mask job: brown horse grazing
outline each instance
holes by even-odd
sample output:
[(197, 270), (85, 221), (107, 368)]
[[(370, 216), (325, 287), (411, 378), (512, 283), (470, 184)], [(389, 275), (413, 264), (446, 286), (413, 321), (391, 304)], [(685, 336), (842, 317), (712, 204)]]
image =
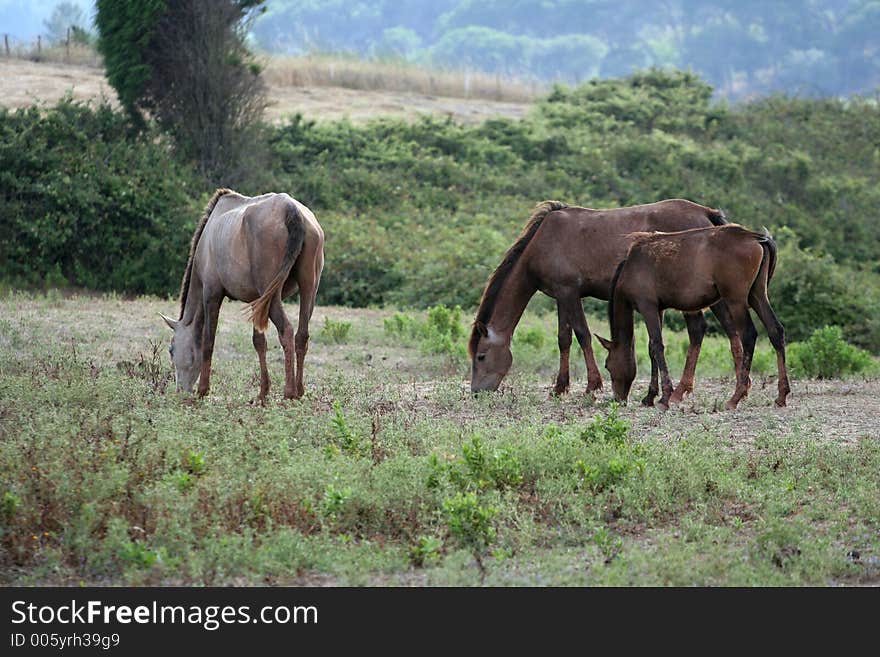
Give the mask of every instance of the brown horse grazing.
[(769, 302), (767, 286), (775, 268), (777, 253), (775, 244), (770, 235), (753, 232), (734, 223), (722, 226), (671, 233), (644, 233), (636, 235), (626, 257), (617, 268), (612, 284), (609, 308), (611, 341), (597, 336), (609, 353), (606, 362), (615, 396), (621, 402), (627, 398), (636, 370), (633, 342), (633, 308), (637, 309), (645, 319), (650, 338), (649, 349), (652, 362), (660, 371), (662, 379), (662, 395), (659, 406), (667, 409), (673, 392), (666, 364), (662, 336), (662, 310), (669, 307), (692, 313), (723, 300), (728, 313), (718, 316), (729, 338), (736, 371), (737, 386), (726, 406), (731, 411), (749, 391), (751, 358), (745, 354), (743, 343), (750, 340), (754, 346), (754, 327), (749, 318), (749, 307), (755, 310), (765, 327), (777, 353), (778, 371), (778, 395), (775, 405), (783, 407), (790, 389), (785, 363), (784, 330)]
[[(523, 231), (489, 279), (483, 293), (470, 337), (469, 352), (472, 360), (471, 391), (496, 390), (511, 366), (510, 342), (515, 328), (529, 300), (538, 289), (557, 300), (560, 365), (554, 390), (557, 395), (566, 392), (569, 386), (569, 356), (573, 330), (584, 355), (588, 376), (588, 391), (601, 388), (602, 380), (593, 352), (589, 330), (580, 299), (588, 296), (607, 301), (614, 271), (630, 246), (632, 232), (657, 230), (674, 231), (726, 224), (722, 212), (686, 200), (672, 199), (649, 204), (606, 210), (571, 207), (556, 201), (545, 201), (537, 205)], [(698, 309), (685, 315), (690, 341), (684, 374), (675, 395), (679, 399), (692, 390), (695, 367), (706, 325), (702, 312)], [(643, 403), (650, 406), (658, 393), (657, 371), (652, 367), (652, 385)], [(713, 307), (716, 314), (724, 310)]]
[[(218, 189), (210, 200), (192, 239), (189, 257), (181, 287), (179, 320), (162, 317), (174, 332), (170, 349), (178, 390), (190, 393), (197, 379), (199, 397), (208, 394), (212, 354), (220, 306), (225, 297), (249, 303), (253, 325), (253, 344), (258, 354), (261, 369), (260, 402), (264, 404), (270, 385), (266, 361), (267, 342), (264, 334), (270, 318), (278, 331), (285, 358), (285, 398), (300, 398), (303, 393), (303, 367), (309, 339), (308, 326), (313, 310), (324, 262), (324, 234), (313, 214), (307, 207), (284, 193), (247, 197), (227, 189)], [(299, 325), (294, 338), (293, 327), (282, 308), (282, 299), (299, 289)], [(297, 359), (294, 378), (294, 353)]]

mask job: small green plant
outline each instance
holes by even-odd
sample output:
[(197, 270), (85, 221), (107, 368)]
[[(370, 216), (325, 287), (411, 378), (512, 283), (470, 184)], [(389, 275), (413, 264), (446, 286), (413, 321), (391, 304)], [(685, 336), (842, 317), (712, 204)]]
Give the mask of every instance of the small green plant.
[(613, 535), (607, 528), (603, 526), (597, 529), (593, 536), (593, 541), (604, 558), (606, 564), (611, 562), (619, 554), (622, 549), (622, 539)]
[(195, 484), (195, 477), (188, 472), (179, 470), (174, 473), (172, 480), (175, 486), (181, 493), (185, 493), (192, 489)]
[(325, 317), (325, 321), (321, 333), (321, 339), (329, 343), (340, 344), (345, 344), (348, 340), (348, 336), (352, 326), (352, 322), (338, 321), (331, 320), (329, 317)]
[(620, 446), (625, 445), (630, 428), (629, 420), (622, 419), (618, 415), (619, 404), (613, 402), (606, 417), (600, 413), (595, 416), (580, 433), (580, 438), (588, 443), (597, 442), (608, 443)]
[(420, 321), (410, 316), (400, 313), (396, 313), (390, 318), (385, 319), (383, 323), (386, 333), (401, 338), (410, 343), (417, 343), (422, 352), (430, 354), (447, 354), (455, 356), (465, 356), (465, 347), (462, 341), (464, 330), (461, 323), (462, 310), (459, 305), (451, 309), (441, 304), (428, 309), (426, 320)]
[(615, 448), (610, 453), (597, 456), (594, 460), (578, 459), (575, 464), (575, 469), (582, 484), (594, 492), (598, 492), (609, 489), (623, 481), (626, 477), (632, 473), (640, 474), (644, 472), (645, 465), (644, 460), (640, 458), (631, 450), (624, 448)]
[(473, 555), (482, 574), (486, 574), (483, 562), (483, 556), (487, 550), (496, 541), (496, 531), (493, 525), (493, 521), (499, 510), (492, 506), (481, 505), (479, 499), (474, 492), (467, 493), (458, 493), (452, 498), (445, 499), (442, 506), (450, 534), (462, 547), (469, 550)]
[(21, 507), (21, 499), (11, 491), (7, 490), (0, 501), (0, 515), (6, 523), (9, 523), (15, 515), (16, 511)]
[(410, 547), (409, 556), (410, 562), (417, 567), (424, 567), (439, 562), (440, 558), (440, 552), (442, 548), (442, 542), (439, 538), (423, 535), (418, 537), (416, 544)]
[(140, 568), (148, 568), (154, 565), (158, 561), (159, 555), (154, 551), (146, 547), (142, 542), (136, 541), (128, 541), (122, 545), (117, 555), (120, 561), (125, 565)]
[(873, 360), (868, 352), (847, 343), (843, 338), (840, 326), (826, 326), (814, 331), (807, 341), (789, 344), (787, 353), (792, 375), (823, 379), (835, 378), (850, 373), (858, 373), (868, 369), (873, 365)]
[(198, 477), (204, 474), (206, 470), (206, 464), (204, 455), (200, 453), (191, 450), (187, 452), (184, 461), (184, 466), (186, 471), (193, 476)]
[(350, 487), (338, 488), (330, 483), (325, 489), (322, 499), (321, 506), (322, 515), (327, 519), (334, 521), (352, 496), (352, 491)]
[[(333, 407), (334, 414), (331, 423), (334, 429), (336, 436), (336, 447), (343, 452), (355, 455), (363, 455), (366, 449), (365, 443), (350, 427), (342, 411), (340, 403), (334, 400)], [(332, 454), (325, 449), (325, 455), (332, 456)]]
[(463, 491), (492, 488), (503, 489), (517, 486), (523, 482), (522, 465), (512, 449), (505, 446), (489, 449), (483, 442), (480, 436), (474, 435), (470, 442), (463, 444), (461, 457), (442, 462), (436, 454), (432, 454), (429, 461), (430, 470), (428, 487), (437, 487), (442, 480), (447, 480)]

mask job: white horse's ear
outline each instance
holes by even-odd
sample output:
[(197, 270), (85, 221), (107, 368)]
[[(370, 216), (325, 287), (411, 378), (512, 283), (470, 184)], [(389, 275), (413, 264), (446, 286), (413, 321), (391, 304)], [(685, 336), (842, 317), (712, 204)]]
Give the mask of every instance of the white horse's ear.
[(175, 331), (178, 325), (180, 321), (174, 320), (166, 316), (161, 313), (159, 313), (162, 318), (168, 326), (170, 328)]
[(599, 341), (602, 346), (607, 350), (611, 350), (613, 346), (613, 341), (606, 339), (602, 337), (597, 334), (594, 334)]

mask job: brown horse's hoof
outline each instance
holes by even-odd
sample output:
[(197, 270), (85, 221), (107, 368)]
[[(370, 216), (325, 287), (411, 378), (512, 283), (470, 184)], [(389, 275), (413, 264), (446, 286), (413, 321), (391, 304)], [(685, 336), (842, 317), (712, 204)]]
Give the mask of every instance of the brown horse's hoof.
[(569, 389), (568, 385), (561, 387), (558, 385), (556, 385), (551, 392), (551, 396), (561, 396), (567, 394)]
[(786, 406), (786, 400), (784, 399), (780, 400), (778, 398), (775, 402), (775, 406), (778, 408), (785, 408)]
[(595, 392), (601, 390), (603, 386), (601, 378), (593, 381), (588, 381), (587, 390), (589, 392)]
[(725, 410), (730, 410), (728, 411), (736, 410), (738, 403), (731, 400), (728, 400), (725, 404)]
[(669, 407), (668, 403), (665, 402), (661, 400), (661, 401), (657, 403), (656, 408), (661, 411), (666, 411), (670, 408)]
[(641, 404), (646, 407), (653, 407), (654, 405), (654, 397), (652, 396), (647, 396), (641, 400)]
[(676, 389), (672, 394), (669, 399), (669, 404), (677, 404), (682, 402), (690, 391), (686, 389)]

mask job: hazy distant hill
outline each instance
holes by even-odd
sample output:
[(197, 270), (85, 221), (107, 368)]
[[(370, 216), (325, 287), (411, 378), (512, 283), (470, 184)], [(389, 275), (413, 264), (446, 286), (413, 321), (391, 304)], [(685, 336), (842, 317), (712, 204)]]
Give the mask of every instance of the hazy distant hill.
[(370, 56), (389, 56), (447, 67), (466, 67), (505, 74), (576, 82), (595, 77), (615, 77), (649, 66), (691, 68), (712, 83), (721, 94), (734, 97), (778, 91), (809, 95), (836, 95), (874, 92), (880, 84), (880, 4), (877, 0), (665, 0), (433, 0), (269, 0), (267, 13), (253, 28), (258, 42), (267, 50), (297, 53), (312, 50), (350, 52)]
[[(874, 94), (880, 86), (880, 0), (552, 0), (266, 0), (267, 11), (253, 26), (255, 41), (263, 50), (296, 54), (313, 51), (350, 53), (365, 57), (395, 58), (430, 66), (472, 69), (511, 76), (577, 82), (596, 77), (615, 77), (653, 66), (695, 70), (723, 96), (739, 98), (779, 91), (808, 96)], [(59, 0), (0, 0), (0, 31), (22, 42), (36, 38)], [(88, 17), (93, 14), (94, 0), (72, 0)]]

